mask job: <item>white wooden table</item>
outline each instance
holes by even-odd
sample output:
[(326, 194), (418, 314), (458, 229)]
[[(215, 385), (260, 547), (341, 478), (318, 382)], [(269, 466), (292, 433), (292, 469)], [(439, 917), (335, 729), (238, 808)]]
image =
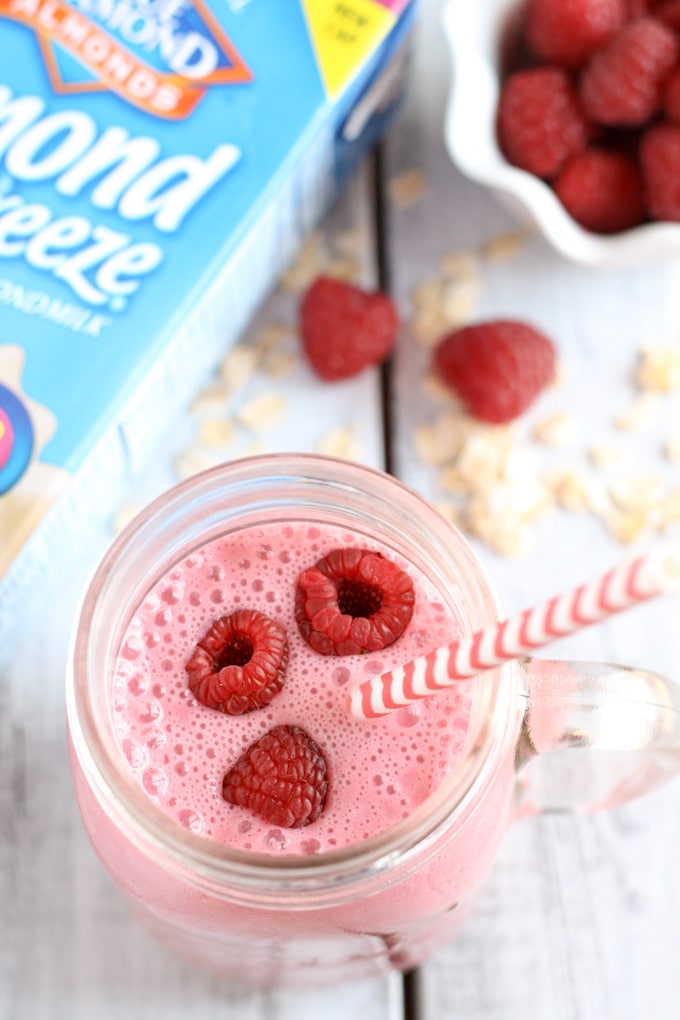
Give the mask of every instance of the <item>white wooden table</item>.
[[(415, 974), (335, 989), (298, 992), (243, 991), (191, 972), (169, 957), (135, 926), (88, 844), (77, 814), (65, 755), (63, 677), (70, 620), (82, 580), (112, 533), (107, 527), (81, 551), (69, 576), (58, 579), (47, 618), (31, 621), (13, 663), (0, 680), (0, 1012), (1, 1020), (169, 1020), (237, 1017), (249, 1020), (342, 1020), (351, 1015), (367, 1020), (507, 1020), (533, 1018), (556, 1020), (672, 1020), (679, 1015), (680, 983), (680, 783), (674, 782), (644, 799), (609, 813), (578, 817), (552, 815), (517, 823), (508, 832), (475, 916), (456, 942), (440, 952)], [(339, 448), (372, 465), (386, 466), (431, 499), (440, 499), (437, 471), (415, 444), (416, 428), (435, 421), (445, 407), (423, 382), (428, 352), (410, 330), (415, 285), (441, 276), (441, 258), (464, 249), (479, 254), (489, 240), (516, 226), (486, 192), (462, 178), (446, 159), (441, 130), (449, 72), (438, 22), (438, 2), (423, 3), (410, 93), (378, 160), (369, 161), (325, 224), (321, 235), (342, 247), (345, 227), (360, 232), (364, 282), (389, 285), (407, 322), (392, 369), (333, 386), (317, 382), (297, 358), (287, 374), (275, 374), (271, 362), (234, 392), (225, 414), (232, 419), (258, 393), (275, 394), (283, 412), (275, 426), (239, 427), (227, 449), (203, 447), (205, 459), (261, 450)], [(477, 257), (480, 289), (474, 317), (515, 316), (530, 320), (553, 336), (560, 350), (563, 382), (541, 403), (541, 414), (568, 409), (578, 429), (567, 446), (540, 452), (555, 465), (584, 455), (590, 443), (606, 438), (623, 444), (633, 470), (659, 470), (669, 485), (680, 472), (659, 455), (660, 442), (671, 431), (672, 399), (666, 399), (647, 426), (626, 434), (611, 429), (612, 419), (633, 402), (631, 379), (637, 354), (644, 342), (678, 341), (680, 331), (680, 266), (597, 273), (566, 264), (534, 236), (510, 259)], [(646, 543), (623, 547), (593, 514), (553, 511), (532, 528), (533, 546), (515, 557), (501, 556), (476, 538), (472, 539), (508, 613), (590, 578)], [(599, 658), (646, 666), (672, 676), (680, 671), (680, 634), (677, 601), (646, 606), (555, 645), (556, 657)], [(199, 412), (184, 409), (151, 470), (120, 497), (139, 506), (173, 482), (196, 454)], [(296, 296), (283, 287), (267, 303), (241, 344), (254, 347), (271, 321), (293, 322)], [(424, 171), (426, 193), (407, 208), (392, 200), (387, 185), (411, 167)]]

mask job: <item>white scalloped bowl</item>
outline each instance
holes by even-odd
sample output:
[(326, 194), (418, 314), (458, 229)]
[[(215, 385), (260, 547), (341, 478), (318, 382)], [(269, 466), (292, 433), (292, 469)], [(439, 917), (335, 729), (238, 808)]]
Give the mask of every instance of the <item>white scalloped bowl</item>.
[(650, 223), (613, 235), (599, 235), (585, 230), (570, 217), (549, 186), (538, 178), (508, 163), (497, 145), (495, 125), (502, 46), (522, 6), (517, 0), (448, 0), (443, 9), (443, 24), (450, 52), (453, 74), (444, 127), (445, 142), (452, 161), (469, 178), (488, 187), (523, 221), (534, 225), (554, 248), (564, 256), (582, 264), (605, 267), (642, 265), (680, 256), (680, 223)]

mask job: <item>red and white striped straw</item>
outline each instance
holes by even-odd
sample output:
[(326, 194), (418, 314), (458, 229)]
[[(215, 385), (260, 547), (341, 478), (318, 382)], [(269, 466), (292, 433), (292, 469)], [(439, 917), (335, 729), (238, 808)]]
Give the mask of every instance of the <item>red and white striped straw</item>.
[(347, 694), (349, 713), (357, 719), (374, 719), (406, 706), (509, 661), (525, 657), (535, 649), (601, 620), (652, 597), (680, 589), (680, 548), (665, 544), (651, 552), (612, 569), (597, 580), (580, 586), (568, 594), (554, 597), (542, 605), (525, 610), (518, 615), (492, 624), (472, 635), (464, 637), (384, 674), (377, 676), (350, 689)]

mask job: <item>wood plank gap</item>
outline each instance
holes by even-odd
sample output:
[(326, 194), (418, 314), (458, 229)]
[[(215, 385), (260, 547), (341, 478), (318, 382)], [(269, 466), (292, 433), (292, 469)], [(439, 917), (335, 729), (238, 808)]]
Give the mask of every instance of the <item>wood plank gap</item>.
[[(387, 195), (385, 141), (376, 146), (371, 157), (371, 171), (374, 257), (377, 283), (380, 290), (391, 295), (392, 291), (392, 278), (389, 251), (389, 216)], [(380, 368), (380, 398), (382, 417), (383, 454), (385, 471), (390, 474), (394, 474), (395, 461), (394, 450), (393, 391), (393, 363), (390, 357)]]
[(422, 995), (421, 974), (419, 969), (414, 969), (404, 973), (402, 977), (403, 993), (403, 1010), (404, 1020), (420, 1020), (424, 1015), (422, 1007)]

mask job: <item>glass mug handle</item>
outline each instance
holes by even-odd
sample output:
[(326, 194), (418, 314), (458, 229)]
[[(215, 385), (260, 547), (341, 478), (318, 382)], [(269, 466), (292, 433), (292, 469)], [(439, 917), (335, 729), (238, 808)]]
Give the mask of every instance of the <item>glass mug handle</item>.
[(521, 729), (515, 754), (516, 782), (515, 818), (551, 811), (592, 811), (614, 807), (645, 793), (680, 773), (680, 685), (652, 672), (612, 664), (558, 661), (528, 658), (515, 663), (521, 678), (520, 696), (524, 703)]

